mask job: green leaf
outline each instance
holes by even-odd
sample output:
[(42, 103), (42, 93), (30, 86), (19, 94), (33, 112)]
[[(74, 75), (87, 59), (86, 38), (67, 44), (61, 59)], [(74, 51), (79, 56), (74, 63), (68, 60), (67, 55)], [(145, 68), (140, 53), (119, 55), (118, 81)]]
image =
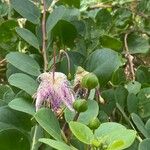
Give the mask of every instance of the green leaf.
[(11, 88), (10, 86), (6, 85), (0, 85), (0, 99), (6, 102), (8, 102), (12, 100), (14, 98), (15, 94)]
[(116, 131), (117, 130), (127, 129), (122, 125), (114, 122), (110, 122), (108, 123), (102, 123), (99, 128), (95, 130), (95, 136), (97, 137), (101, 137), (106, 136), (112, 132)]
[(126, 104), (127, 94), (128, 96), (128, 91), (122, 86), (118, 86), (115, 91), (115, 97), (116, 103), (117, 103), (124, 109)]
[(32, 96), (36, 91), (38, 87), (38, 85), (36, 81), (34, 79), (27, 75), (22, 73), (17, 73), (12, 75), (11, 75), (8, 80), (8, 82), (12, 85), (21, 89), (25, 91)]
[(8, 13), (9, 7), (7, 3), (0, 2), (0, 16), (1, 18), (7, 15)]
[(9, 130), (4, 130), (0, 132), (0, 149), (3, 150), (29, 150), (30, 148), (30, 143), (28, 137), (23, 134), (23, 133), (18, 130), (14, 129), (7, 129)]
[(149, 150), (150, 146), (150, 139), (148, 138), (149, 139), (144, 139), (139, 145), (139, 146), (138, 150)]
[(92, 131), (91, 132), (90, 128), (83, 124), (78, 122), (74, 122), (72, 120), (69, 124), (69, 126), (72, 132), (75, 136), (75, 137), (81, 141), (82, 142), (86, 144), (91, 144), (91, 140), (92, 141), (94, 137)]
[(13, 19), (9, 20), (8, 20), (0, 24), (0, 40), (1, 38), (0, 43), (0, 50), (1, 48), (0, 56), (1, 58), (5, 57), (6, 54), (11, 51), (15, 51), (17, 50), (18, 42), (18, 37), (15, 31), (15, 29), (18, 25), (17, 21), (15, 20), (11, 20)]
[(139, 103), (138, 107), (139, 107), (138, 111), (141, 117), (144, 118), (149, 117), (150, 115), (150, 108), (149, 110), (150, 106), (150, 87), (148, 88), (144, 88), (141, 90), (140, 91), (138, 95)]
[(63, 6), (60, 6), (58, 7), (51, 13), (50, 14), (48, 17), (46, 24), (46, 28), (47, 34), (49, 34), (59, 21), (62, 20), (69, 22), (72, 22), (70, 23), (74, 24), (74, 21), (76, 17), (76, 21), (79, 17), (80, 13), (78, 9), (72, 8), (67, 8)]
[(51, 31), (58, 22), (58, 21), (62, 19), (62, 18), (65, 13), (65, 7), (61, 6), (57, 8), (49, 15), (49, 16), (46, 23), (46, 28), (47, 34)]
[(64, 20), (62, 20), (58, 21), (58, 22), (54, 28), (52, 33), (53, 33), (54, 38), (60, 37), (59, 38), (63, 43), (64, 44), (70, 47), (73, 47), (74, 43), (74, 41), (77, 35), (77, 31), (75, 27), (72, 23), (69, 22)]
[(100, 105), (100, 110), (102, 110), (108, 114), (108, 115), (112, 115), (111, 114), (115, 108), (116, 106), (115, 94), (114, 96), (115, 92), (114, 89), (106, 89), (108, 90), (104, 90), (101, 94), (102, 97), (105, 101), (105, 105)]
[(47, 10), (49, 8), (52, 3), (53, 0), (46, 0), (46, 4)]
[(138, 113), (138, 99), (136, 95), (132, 93), (128, 95), (127, 100), (127, 108), (129, 113)]
[[(89, 124), (90, 120), (92, 120), (92, 119), (97, 117), (99, 110), (99, 108), (97, 102), (93, 100), (88, 100), (88, 108), (85, 112), (81, 113), (80, 114), (78, 120), (78, 121), (87, 125)], [(65, 112), (65, 118), (67, 122), (68, 122), (72, 121), (75, 115), (75, 112), (73, 112), (68, 109), (66, 109)]]
[(133, 113), (132, 112), (131, 117), (134, 123), (138, 129), (146, 138), (150, 137), (150, 136), (147, 131), (143, 122), (139, 116), (137, 114)]
[(150, 47), (148, 39), (145, 38), (141, 36), (135, 34), (131, 34), (130, 36), (129, 34), (128, 40), (127, 40), (130, 53), (132, 54), (141, 53), (147, 53), (149, 51), (149, 47)]
[[(133, 130), (132, 130), (122, 129), (124, 130), (120, 130), (113, 132), (109, 135), (108, 134), (107, 141), (107, 142), (111, 144), (108, 146), (108, 150), (122, 150), (127, 148), (131, 146), (133, 143), (136, 137), (136, 132)], [(118, 145), (115, 145), (116, 140), (117, 141), (118, 141), (122, 142)], [(115, 146), (117, 147), (114, 147)]]
[(39, 49), (39, 45), (37, 37), (30, 31), (24, 28), (16, 28), (16, 32), (28, 43), (37, 49)]
[(128, 130), (122, 125), (117, 123), (109, 122), (108, 123), (104, 123), (100, 125), (100, 127), (96, 130), (95, 131), (95, 137), (99, 139), (99, 138), (103, 140), (102, 141), (106, 142), (108, 145), (108, 150), (121, 150), (126, 148), (130, 146), (134, 141), (136, 136), (136, 132), (132, 130)]
[(139, 145), (139, 141), (136, 139), (132, 145), (128, 148), (125, 150), (137, 150)]
[(146, 129), (149, 135), (150, 135), (150, 119), (148, 119), (145, 125), (145, 129)]
[(12, 7), (20, 14), (28, 20), (34, 24), (38, 24), (40, 21), (40, 11), (36, 6), (36, 5), (29, 0), (11, 0)]
[(57, 119), (54, 114), (50, 109), (43, 108), (41, 109), (37, 112), (36, 111), (35, 118), (37, 121), (42, 127), (42, 129), (43, 127), (45, 131), (46, 130), (51, 136), (57, 140), (61, 140), (61, 132), (58, 120)]
[(87, 59), (86, 63), (86, 67), (89, 72), (94, 72), (97, 76), (99, 78), (100, 86), (104, 86), (109, 80), (111, 77), (112, 73), (118, 69), (122, 64), (121, 59), (117, 52), (113, 51), (114, 50), (103, 48), (105, 49), (99, 49), (93, 52)]
[(130, 82), (126, 85), (125, 86), (129, 93), (132, 93), (136, 95), (140, 90), (141, 88), (141, 84), (139, 82), (135, 81), (132, 81)]
[(16, 127), (11, 124), (2, 122), (0, 122), (0, 132), (4, 130), (11, 129), (18, 129)]
[(131, 18), (132, 20), (132, 15), (131, 11), (125, 8), (121, 8), (117, 9), (117, 11), (115, 13), (114, 18), (114, 22), (115, 26), (121, 29), (123, 29), (132, 21)]
[(1, 107), (0, 108), (0, 122), (3, 123), (11, 125), (14, 128), (16, 128), (20, 130), (30, 131), (31, 129), (31, 116), (30, 116), (27, 114), (21, 112), (15, 111), (11, 109), (7, 106), (3, 106)]
[(7, 64), (7, 68), (6, 75), (7, 79), (13, 74), (18, 73), (22, 73), (22, 71), (13, 66), (13, 65), (9, 63)]
[(122, 47), (122, 42), (119, 40), (113, 37), (106, 35), (104, 35), (100, 37), (100, 42), (103, 47), (112, 49), (113, 50), (120, 51)]
[(120, 150), (124, 145), (124, 141), (120, 140), (117, 140), (115, 141), (109, 145), (108, 150)]
[(145, 84), (145, 85), (149, 84), (150, 86), (150, 77), (149, 79), (150, 75), (150, 70), (147, 70), (150, 68), (142, 66), (141, 66), (137, 69), (136, 73), (136, 77), (137, 81), (141, 83), (141, 84)]
[(143, 0), (139, 2), (138, 5), (138, 11), (142, 13), (144, 13), (147, 14), (145, 13), (149, 14), (150, 12), (150, 4), (149, 0)]
[(80, 0), (62, 0), (61, 2), (70, 6), (74, 6), (78, 8), (80, 7)]
[(100, 26), (100, 28), (104, 30), (108, 30), (111, 26), (112, 21), (112, 17), (110, 13), (107, 9), (99, 9), (101, 10), (97, 12), (99, 13), (97, 13), (95, 19), (98, 26)]
[(51, 147), (57, 150), (73, 150), (73, 148), (72, 148), (66, 144), (62, 142), (53, 140), (51, 139), (42, 138), (40, 139), (39, 140), (39, 141), (50, 146)]
[(40, 67), (36, 61), (31, 57), (26, 54), (18, 52), (13, 52), (9, 53), (6, 57), (7, 61), (20, 70), (27, 73), (28, 74), (35, 76), (37, 76), (41, 73), (40, 71)]
[(27, 113), (27, 114), (34, 115), (35, 113), (35, 108), (33, 104), (30, 103), (32, 102), (28, 102), (30, 101), (23, 98), (15, 98), (15, 99), (11, 101), (8, 105), (9, 107), (15, 110)]
[(111, 81), (114, 85), (119, 85), (126, 82), (126, 77), (124, 72), (124, 68), (119, 68), (118, 70), (113, 73)]
[(39, 138), (41, 138), (45, 135), (44, 134), (42, 127), (40, 125), (36, 125), (32, 128), (31, 133), (32, 141), (31, 145), (31, 149), (29, 150), (38, 150), (40, 147), (42, 143), (38, 142)]

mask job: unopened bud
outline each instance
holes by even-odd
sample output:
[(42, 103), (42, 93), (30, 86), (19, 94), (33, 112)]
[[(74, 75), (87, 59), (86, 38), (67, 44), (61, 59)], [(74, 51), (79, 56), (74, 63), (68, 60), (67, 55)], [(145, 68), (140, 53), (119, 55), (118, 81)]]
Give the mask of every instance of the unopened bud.
[(77, 112), (82, 113), (80, 112), (85, 112), (88, 108), (87, 101), (84, 99), (79, 99), (77, 100), (73, 103), (73, 107)]
[(100, 122), (98, 118), (96, 118), (98, 117), (94, 118), (90, 121), (88, 125), (90, 129), (94, 130), (98, 128), (100, 126)]
[(84, 88), (86, 88), (90, 90), (97, 87), (99, 83), (97, 76), (93, 73), (89, 73), (83, 77), (81, 84)]

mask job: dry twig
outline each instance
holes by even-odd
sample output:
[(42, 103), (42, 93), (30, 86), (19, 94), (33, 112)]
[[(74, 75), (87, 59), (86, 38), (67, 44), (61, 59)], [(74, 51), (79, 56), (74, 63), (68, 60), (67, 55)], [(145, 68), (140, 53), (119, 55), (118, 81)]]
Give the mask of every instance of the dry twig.
[(100, 3), (93, 5), (89, 7), (89, 9), (93, 9), (102, 8), (112, 8), (112, 5), (108, 4), (105, 4)]
[(132, 80), (135, 80), (135, 74), (134, 70), (133, 57), (129, 52), (129, 50), (127, 42), (128, 34), (130, 33), (126, 33), (124, 39), (124, 43), (126, 52), (126, 56), (128, 60), (130, 71), (132, 76)]

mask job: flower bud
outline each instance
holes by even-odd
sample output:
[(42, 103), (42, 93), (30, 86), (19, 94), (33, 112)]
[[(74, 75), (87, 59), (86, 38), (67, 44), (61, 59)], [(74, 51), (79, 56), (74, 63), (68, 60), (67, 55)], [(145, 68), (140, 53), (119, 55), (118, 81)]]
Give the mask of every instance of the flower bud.
[(94, 130), (98, 128), (100, 126), (100, 122), (98, 118), (96, 118), (98, 117), (94, 118), (90, 121), (88, 125), (90, 129)]
[(82, 113), (80, 112), (85, 112), (86, 111), (88, 107), (87, 102), (85, 99), (80, 99), (76, 100), (73, 104), (73, 107), (77, 112)]
[(72, 79), (72, 77), (71, 73), (68, 73), (67, 79), (70, 80)]
[(88, 74), (84, 76), (81, 83), (82, 87), (86, 88), (90, 90), (97, 87), (99, 83), (98, 79), (96, 75), (92, 73), (88, 73)]
[(98, 148), (102, 146), (103, 143), (97, 139), (94, 139), (92, 142), (92, 144), (93, 146)]

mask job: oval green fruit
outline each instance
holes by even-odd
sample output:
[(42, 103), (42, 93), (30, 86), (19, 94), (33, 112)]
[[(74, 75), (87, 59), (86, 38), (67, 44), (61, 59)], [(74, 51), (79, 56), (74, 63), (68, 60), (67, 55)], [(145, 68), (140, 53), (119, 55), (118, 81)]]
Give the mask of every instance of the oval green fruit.
[(90, 129), (94, 130), (98, 128), (100, 126), (100, 122), (98, 118), (96, 118), (98, 117), (94, 118), (90, 121), (88, 125)]
[(97, 76), (93, 73), (88, 73), (88, 74), (84, 76), (81, 83), (82, 87), (86, 88), (90, 90), (97, 87), (99, 83)]
[(88, 108), (87, 101), (84, 99), (79, 99), (77, 100), (73, 103), (73, 107), (77, 112), (82, 113), (80, 112), (85, 112)]

